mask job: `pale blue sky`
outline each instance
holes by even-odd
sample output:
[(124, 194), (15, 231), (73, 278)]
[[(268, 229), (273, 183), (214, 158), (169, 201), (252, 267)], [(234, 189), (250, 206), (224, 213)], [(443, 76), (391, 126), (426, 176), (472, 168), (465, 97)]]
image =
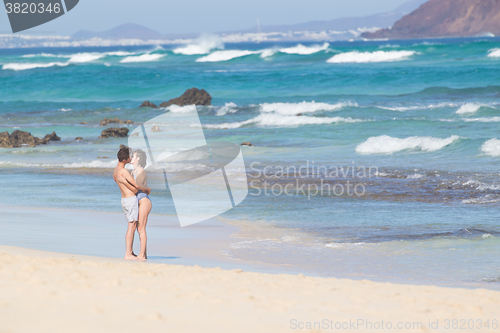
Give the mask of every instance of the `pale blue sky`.
[[(229, 30), (246, 29), (256, 25), (258, 18), (262, 25), (289, 24), (300, 23), (313, 20), (327, 20), (349, 16), (361, 16), (390, 11), (408, 0), (406, 0), (294, 0), (172, 0), (80, 0), (79, 4), (69, 13), (53, 21), (32, 29), (30, 31), (52, 31), (61, 34), (72, 34), (82, 29), (100, 31), (109, 29), (123, 23), (135, 23), (144, 25), (161, 33), (206, 33)], [(11, 31), (8, 21), (7, 15), (4, 11), (0, 16), (0, 32), (5, 33)]]

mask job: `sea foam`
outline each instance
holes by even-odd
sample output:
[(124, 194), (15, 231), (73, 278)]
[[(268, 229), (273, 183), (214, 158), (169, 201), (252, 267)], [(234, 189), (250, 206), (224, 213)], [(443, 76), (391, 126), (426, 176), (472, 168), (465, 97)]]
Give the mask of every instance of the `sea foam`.
[(222, 116), (228, 114), (237, 112), (236, 107), (238, 106), (234, 103), (232, 102), (228, 102), (230, 103), (227, 103), (216, 112), (217, 117), (218, 116)]
[(310, 102), (303, 101), (299, 103), (265, 103), (261, 104), (260, 109), (261, 112), (274, 112), (285, 115), (295, 115), (299, 113), (310, 113), (320, 111), (336, 111), (341, 109), (347, 106), (359, 106), (355, 103), (351, 102), (343, 102), (334, 104)]
[(261, 53), (261, 51), (238, 50), (225, 50), (223, 51), (216, 51), (206, 56), (200, 58), (195, 61), (198, 62), (217, 62), (226, 61), (237, 58), (255, 54)]
[(155, 61), (165, 56), (165, 54), (142, 54), (144, 55), (136, 56), (129, 56), (121, 60), (120, 63), (128, 63), (147, 62)]
[(352, 51), (354, 52), (341, 53), (334, 56), (327, 60), (328, 63), (361, 63), (384, 62), (389, 62), (407, 60), (411, 56), (417, 53), (414, 51), (384, 51), (366, 52), (362, 52)]
[(359, 122), (364, 121), (356, 119), (339, 117), (318, 117), (296, 116), (292, 116), (270, 113), (272, 114), (262, 114), (254, 118), (241, 122), (217, 124), (207, 124), (202, 127), (209, 129), (233, 129), (252, 125), (256, 126), (273, 127), (290, 127), (304, 125), (310, 125), (327, 124), (344, 122), (347, 123)]
[(219, 36), (205, 35), (199, 38), (196, 43), (174, 49), (173, 52), (176, 54), (191, 55), (206, 54), (210, 53), (211, 50), (216, 49), (223, 49), (224, 45), (222, 40)]
[(488, 58), (489, 57), (497, 58), (500, 57), (500, 49), (498, 48), (493, 49), (489, 50)]
[(432, 109), (439, 108), (452, 107), (456, 107), (457, 105), (453, 103), (449, 103), (443, 102), (443, 103), (424, 105), (404, 106), (395, 107), (383, 106), (376, 106), (377, 108), (394, 111), (403, 112), (413, 110), (419, 110)]
[(26, 58), (41, 57), (60, 57), (62, 56), (46, 53), (41, 53), (39, 54), (29, 54), (21, 56), (22, 58)]
[(488, 140), (482, 144), (481, 149), (482, 152), (487, 155), (492, 156), (500, 156), (500, 140), (495, 138)]
[(356, 147), (356, 152), (364, 154), (389, 154), (400, 151), (405, 150), (437, 151), (449, 145), (455, 141), (460, 139), (460, 137), (455, 135), (445, 139), (430, 137), (422, 137), (414, 136), (403, 139), (391, 137), (386, 135), (375, 137), (371, 137)]
[(75, 63), (84, 63), (93, 61), (97, 60), (106, 56), (106, 54), (102, 53), (76, 53), (78, 54), (71, 55), (70, 60), (69, 58), (68, 62)]
[(498, 117), (491, 117), (473, 118), (469, 118), (463, 119), (464, 121), (469, 122), (500, 122), (500, 117), (496, 116)]
[(467, 103), (463, 105), (456, 111), (456, 114), (469, 114), (477, 112), (481, 106), (481, 105), (473, 103)]
[(66, 55), (57, 55), (45, 53), (37, 54), (30, 54), (21, 56), (24, 58), (45, 57), (62, 58), (68, 58), (67, 62), (32, 63), (11, 63), (3, 65), (2, 69), (22, 70), (26, 70), (38, 68), (47, 68), (57, 66), (66, 66), (70, 64), (85, 63), (91, 62), (108, 56), (129, 56), (137, 53), (122, 51), (115, 51), (113, 52), (107, 52), (99, 53), (95, 52), (89, 53), (78, 53)]
[(329, 46), (329, 43), (324, 43), (323, 45), (305, 46), (301, 44), (299, 44), (296, 46), (287, 48), (283, 48), (279, 49), (279, 52), (289, 54), (308, 55), (316, 53), (322, 51), (327, 50)]
[(190, 112), (197, 111), (196, 105), (192, 105), (180, 106), (174, 104), (165, 108), (165, 110), (167, 110), (173, 113), (185, 113)]
[(2, 69), (6, 70), (8, 69), (17, 71), (33, 69), (38, 68), (45, 68), (57, 66), (66, 66), (70, 63), (56, 62), (52, 62), (48, 63), (13, 63), (3, 64)]

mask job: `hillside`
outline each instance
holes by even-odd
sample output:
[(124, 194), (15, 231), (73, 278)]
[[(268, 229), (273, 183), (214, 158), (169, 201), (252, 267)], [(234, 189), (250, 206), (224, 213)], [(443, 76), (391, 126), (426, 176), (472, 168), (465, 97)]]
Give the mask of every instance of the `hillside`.
[(363, 33), (362, 37), (371, 39), (376, 38), (403, 39), (439, 37), (460, 37), (484, 35), (491, 34), (500, 35), (500, 0), (430, 0), (419, 7), (419, 8), (397, 21), (392, 28), (382, 29), (372, 33)]
[(391, 26), (398, 20), (405, 15), (413, 11), (428, 0), (410, 0), (400, 6), (389, 12), (357, 17), (347, 17), (330, 20), (319, 21), (311, 21), (303, 23), (287, 25), (263, 25), (259, 27), (256, 26), (247, 30), (237, 31), (242, 33), (257, 32), (276, 32), (299, 31), (320, 31), (327, 30), (341, 31), (362, 28), (366, 27), (367, 28), (377, 27), (382, 28)]
[(73, 35), (74, 38), (83, 39), (93, 38), (97, 37), (104, 38), (119, 38), (152, 39), (158, 39), (163, 37), (162, 34), (141, 25), (130, 23), (126, 23), (106, 31), (100, 32), (95, 32), (86, 30), (82, 30), (78, 32)]

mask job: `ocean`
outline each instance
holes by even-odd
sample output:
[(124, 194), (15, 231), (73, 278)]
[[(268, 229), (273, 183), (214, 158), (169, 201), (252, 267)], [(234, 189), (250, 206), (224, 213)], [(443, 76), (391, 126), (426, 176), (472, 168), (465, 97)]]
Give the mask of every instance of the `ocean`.
[[(142, 123), (165, 112), (183, 112), (178, 108), (138, 108), (145, 99), (157, 104), (178, 96), (191, 87), (203, 88), (213, 96), (212, 105), (196, 107), (208, 142), (253, 143), (242, 147), (249, 184), (249, 195), (241, 204), (221, 216), (243, 230), (225, 255), (315, 275), (407, 283), (500, 289), (500, 174), (499, 170), (500, 148), (500, 38), (476, 38), (388, 41), (353, 41), (322, 43), (253, 43), (225, 44), (205, 42), (188, 46), (147, 46), (79, 48), (0, 49), (0, 132), (19, 129), (40, 137), (55, 131), (63, 140), (31, 148), (0, 148), (1, 207), (38, 207), (80, 211), (121, 212), (118, 191), (111, 177), (119, 144), (127, 144), (127, 138), (97, 139), (104, 128), (98, 123), (107, 116)], [(173, 204), (169, 192), (152, 192), (153, 214), (173, 214)]]

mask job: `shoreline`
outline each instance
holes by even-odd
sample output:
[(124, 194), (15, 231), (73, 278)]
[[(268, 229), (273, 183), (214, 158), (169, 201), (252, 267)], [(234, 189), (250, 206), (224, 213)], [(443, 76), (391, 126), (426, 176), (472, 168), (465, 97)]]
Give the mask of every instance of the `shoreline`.
[[(351, 323), (350, 328), (344, 327), (343, 331), (371, 331), (369, 325), (391, 324), (393, 329), (400, 323), (414, 326), (403, 329), (408, 332), (437, 331), (448, 332), (446, 321), (474, 320), (474, 327), (467, 332), (484, 331), (477, 325), (499, 320), (500, 292), (482, 289), (467, 289), (380, 283), (370, 281), (314, 277), (299, 275), (250, 272), (239, 269), (228, 270), (168, 264), (149, 264), (97, 257), (48, 252), (9, 246), (0, 246), (0, 291), (3, 296), (0, 302), (0, 316), (3, 332), (87, 332), (92, 329), (109, 332), (130, 332), (147, 329), (156, 331), (165, 330), (188, 332), (287, 332), (291, 331), (324, 332), (334, 330), (337, 324)], [(322, 325), (314, 330), (315, 323)]]
[[(0, 221), (0, 227), (5, 231), (0, 234), (0, 246), (14, 246), (34, 250), (75, 255), (90, 256), (113, 260), (122, 260), (125, 252), (125, 236), (127, 225), (123, 213), (89, 211), (33, 207), (10, 207), (0, 206), (0, 214), (4, 217)], [(148, 259), (146, 263), (165, 263), (191, 266), (196, 265), (204, 267), (221, 267), (227, 269), (240, 269), (278, 273), (283, 271), (270, 264), (234, 258), (224, 253), (234, 243), (238, 241), (234, 236), (240, 229), (235, 223), (229, 223), (222, 218), (214, 218), (204, 222), (181, 228), (175, 216), (168, 215), (150, 214), (147, 228), (148, 236)], [(140, 242), (136, 232), (133, 250), (138, 254)]]
[[(211, 268), (234, 269), (273, 274), (300, 274), (323, 278), (349, 279), (355, 281), (366, 279), (379, 283), (391, 283), (403, 285), (431, 285), (439, 287), (452, 288), (498, 290), (498, 282), (485, 280), (465, 280), (459, 281), (442, 278), (427, 279), (418, 276), (417, 271), (422, 267), (417, 265), (412, 268), (403, 262), (404, 266), (400, 268), (396, 266), (392, 256), (398, 243), (375, 244), (368, 248), (359, 248), (355, 245), (339, 245), (323, 252), (324, 243), (319, 251), (313, 239), (308, 239), (304, 232), (295, 228), (278, 228), (255, 221), (235, 220), (219, 217), (201, 223), (181, 228), (175, 216), (151, 214), (148, 223), (148, 263), (181, 265)], [(127, 224), (122, 213), (31, 207), (12, 207), (0, 206), (0, 227), (4, 232), (0, 233), (0, 246), (15, 246), (30, 249), (76, 255), (84, 255), (109, 259), (124, 260), (125, 244), (124, 240)], [(139, 251), (139, 241), (137, 233), (134, 244), (135, 253)], [(385, 274), (373, 270), (379, 267), (389, 267)]]

